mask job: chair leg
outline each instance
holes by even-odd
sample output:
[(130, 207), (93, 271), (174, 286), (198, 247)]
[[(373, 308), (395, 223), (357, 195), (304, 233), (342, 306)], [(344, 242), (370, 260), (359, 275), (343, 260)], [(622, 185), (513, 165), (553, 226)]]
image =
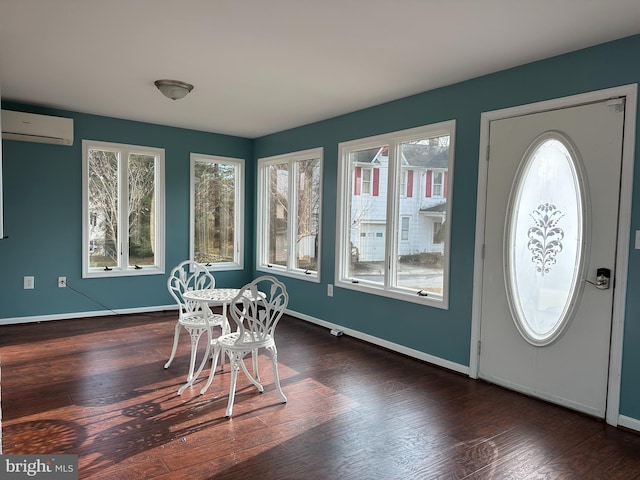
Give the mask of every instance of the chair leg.
[(235, 395), (236, 386), (238, 373), (240, 367), (239, 364), (243, 359), (236, 353), (234, 353), (230, 356), (232, 357), (230, 361), (231, 365), (231, 374), (230, 389), (228, 403), (225, 415), (227, 417), (231, 417)]
[(190, 329), (186, 327), (191, 336), (192, 345), (191, 354), (189, 375), (187, 379), (187, 383), (182, 386), (178, 391), (178, 395), (182, 395), (186, 388), (190, 387), (199, 376), (203, 369), (209, 357), (210, 347), (208, 342), (207, 345), (207, 349), (200, 365), (194, 376), (193, 372), (195, 364), (195, 358), (197, 351), (197, 345), (200, 337), (203, 332), (203, 329)]
[[(220, 372), (223, 373), (224, 371), (225, 358), (224, 354), (220, 356)], [(212, 364), (213, 366), (214, 357), (214, 353), (213, 351), (211, 355)]]
[(254, 377), (248, 370), (245, 364), (243, 359), (240, 359), (240, 363), (239, 363), (243, 370), (245, 374), (252, 384), (257, 387), (260, 393), (264, 392), (264, 388), (262, 384), (256, 379)]
[[(200, 394), (201, 395), (205, 393), (211, 384), (214, 376), (218, 360), (221, 354), (221, 349), (217, 344), (214, 348), (212, 356), (213, 356), (213, 360), (212, 365), (208, 379), (204, 387), (201, 389)], [(224, 359), (224, 351), (222, 351), (222, 356)]]
[(254, 377), (259, 383), (260, 381), (259, 371), (258, 366), (258, 351), (257, 349), (252, 351), (252, 363), (253, 367)]
[(191, 339), (191, 352), (189, 370), (187, 380), (190, 381), (193, 379), (194, 375), (195, 364), (197, 353), (197, 349), (200, 338), (205, 329), (197, 328), (190, 328), (189, 331)]
[(178, 342), (180, 333), (181, 326), (179, 322), (176, 322), (173, 345), (169, 360), (165, 363), (164, 368), (167, 369), (171, 364), (174, 358), (177, 351)]
[(274, 377), (274, 381), (277, 391), (282, 399), (282, 403), (286, 403), (287, 399), (283, 392), (281, 388), (278, 370), (277, 363), (277, 350), (275, 346), (267, 349), (270, 351), (273, 369)]
[[(224, 352), (219, 358), (220, 362), (220, 371), (224, 373), (225, 357)], [(224, 326), (220, 326), (222, 330), (221, 335), (224, 335), (225, 334), (225, 330)], [(215, 352), (212, 351), (211, 356), (212, 361), (213, 361)]]

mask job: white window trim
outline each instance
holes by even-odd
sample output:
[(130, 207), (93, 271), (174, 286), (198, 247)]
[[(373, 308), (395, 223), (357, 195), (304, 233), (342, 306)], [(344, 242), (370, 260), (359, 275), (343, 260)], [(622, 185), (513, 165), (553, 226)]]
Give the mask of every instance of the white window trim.
[[(256, 234), (256, 270), (318, 283), (320, 282), (321, 259), (322, 217), (323, 153), (323, 147), (312, 149), (258, 159), (257, 217)], [(283, 163), (287, 163), (291, 166), (298, 161), (319, 159), (320, 163), (320, 206), (318, 232), (318, 254), (317, 261), (318, 269), (315, 273), (292, 267), (295, 263), (295, 249), (289, 248), (287, 266), (268, 264), (267, 240), (268, 232), (266, 222), (262, 220), (268, 217), (268, 202), (264, 201), (269, 193), (268, 179), (264, 174), (265, 165)], [(295, 175), (290, 174), (288, 189), (290, 195), (289, 200), (289, 211), (297, 211), (297, 197), (291, 194), (294, 190)], [(295, 229), (291, 222), (297, 215), (289, 215), (287, 229), (289, 245), (295, 245)], [(289, 173), (294, 172), (290, 167)]]
[(190, 222), (189, 226), (190, 232), (190, 259), (193, 260), (195, 253), (195, 234), (194, 230), (195, 220), (195, 166), (196, 162), (201, 161), (210, 163), (229, 164), (236, 165), (238, 174), (235, 195), (234, 236), (234, 262), (221, 262), (210, 264), (204, 264), (209, 271), (217, 271), (240, 270), (244, 269), (244, 219), (245, 165), (245, 160), (236, 158), (194, 153), (190, 153)]
[[(345, 160), (351, 152), (373, 148), (380, 145), (389, 145), (390, 156), (387, 211), (387, 225), (398, 225), (397, 208), (399, 182), (394, 180), (398, 177), (398, 169), (403, 168), (399, 161), (392, 160), (391, 156), (396, 154), (395, 146), (401, 143), (422, 138), (450, 135), (447, 183), (447, 209), (446, 214), (447, 222), (451, 222), (452, 193), (456, 120), (450, 120), (435, 124), (339, 143), (338, 164), (338, 190), (336, 224), (335, 286), (339, 287), (448, 310), (449, 300), (450, 244), (450, 234), (451, 228), (447, 228), (444, 251), (443, 288), (443, 296), (420, 296), (414, 291), (389, 285), (389, 272), (385, 276), (385, 284), (381, 285), (358, 280), (354, 281), (347, 276), (349, 260), (351, 253), (346, 251), (350, 238), (350, 233), (345, 223), (350, 217), (351, 181), (349, 162)], [(398, 229), (387, 228), (386, 252), (393, 252), (399, 237)], [(385, 271), (390, 272), (388, 259)]]
[[(83, 160), (82, 165), (82, 190), (83, 194), (82, 207), (82, 278), (96, 278), (153, 275), (164, 274), (165, 269), (165, 149), (152, 147), (88, 140), (82, 140), (82, 147)], [(108, 271), (96, 268), (89, 268), (89, 234), (88, 169), (88, 153), (89, 149), (98, 149), (118, 151), (125, 155), (130, 153), (147, 154), (157, 157), (157, 162), (155, 171), (156, 201), (155, 236), (156, 240), (155, 261), (155, 266), (144, 266), (138, 270), (129, 265), (127, 268), (115, 267)], [(124, 238), (122, 248), (128, 249), (128, 238)], [(122, 172), (119, 184), (126, 173)]]

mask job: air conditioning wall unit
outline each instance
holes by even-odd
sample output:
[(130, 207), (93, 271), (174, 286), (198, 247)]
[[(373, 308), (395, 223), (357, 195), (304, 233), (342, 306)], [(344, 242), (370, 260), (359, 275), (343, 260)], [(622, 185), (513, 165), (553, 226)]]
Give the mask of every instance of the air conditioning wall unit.
[(74, 131), (73, 133), (73, 119), (60, 117), (36, 114), (7, 110), (1, 110), (1, 118), (2, 138), (6, 140), (13, 140), (63, 145), (69, 146), (73, 144)]

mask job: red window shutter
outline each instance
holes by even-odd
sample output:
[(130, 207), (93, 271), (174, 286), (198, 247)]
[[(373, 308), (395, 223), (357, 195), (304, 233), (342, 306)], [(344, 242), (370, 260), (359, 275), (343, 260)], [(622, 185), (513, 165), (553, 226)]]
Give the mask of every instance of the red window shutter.
[(361, 167), (355, 167), (354, 174), (354, 195), (360, 195), (361, 189), (361, 181), (362, 171)]
[(448, 172), (444, 172), (443, 177), (443, 197), (446, 198), (447, 198), (447, 188), (448, 176)]
[(407, 175), (407, 187), (406, 196), (410, 198), (413, 194), (413, 170), (408, 170)]
[(426, 176), (426, 185), (425, 196), (427, 197), (431, 197), (432, 195), (432, 176), (433, 172), (430, 170), (428, 170)]
[(379, 169), (374, 167), (373, 172), (373, 196), (378, 196), (379, 194)]

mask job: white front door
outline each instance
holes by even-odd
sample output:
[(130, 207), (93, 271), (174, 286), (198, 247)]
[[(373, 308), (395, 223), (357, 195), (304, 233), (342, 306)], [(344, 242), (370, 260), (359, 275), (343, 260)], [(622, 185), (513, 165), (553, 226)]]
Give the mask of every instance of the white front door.
[[(606, 405), (616, 253), (624, 115), (624, 104), (622, 100), (600, 102), (492, 121), (490, 125), (490, 155), (488, 167), (480, 332), (479, 376), (489, 381), (600, 417), (604, 417)], [(597, 278), (598, 269), (610, 270), (610, 284), (605, 288), (606, 270)]]

